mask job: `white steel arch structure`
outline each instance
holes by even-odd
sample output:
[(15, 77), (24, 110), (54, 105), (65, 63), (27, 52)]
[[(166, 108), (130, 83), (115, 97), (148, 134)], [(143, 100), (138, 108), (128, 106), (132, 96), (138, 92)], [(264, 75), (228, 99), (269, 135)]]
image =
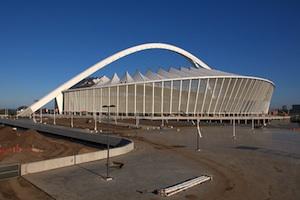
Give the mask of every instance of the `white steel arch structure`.
[(29, 116), (36, 111), (54, 99), (56, 100), (58, 106), (59, 112), (62, 112), (63, 106), (63, 94), (62, 92), (70, 88), (78, 83), (85, 78), (89, 76), (106, 66), (119, 59), (131, 54), (141, 51), (149, 49), (162, 49), (171, 51), (179, 54), (183, 56), (189, 60), (194, 64), (196, 68), (203, 68), (208, 70), (212, 69), (206, 64), (198, 58), (185, 50), (180, 48), (173, 45), (162, 43), (146, 43), (129, 48), (121, 51), (112, 55), (93, 65), (87, 69), (61, 85), (35, 103), (30, 106), (24, 111), (19, 114), (19, 116)]

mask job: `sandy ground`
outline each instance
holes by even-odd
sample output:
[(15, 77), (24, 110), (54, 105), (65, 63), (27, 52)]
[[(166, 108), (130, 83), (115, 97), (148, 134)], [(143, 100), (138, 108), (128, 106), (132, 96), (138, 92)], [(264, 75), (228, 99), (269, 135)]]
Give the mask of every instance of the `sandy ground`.
[[(73, 121), (74, 128), (80, 128), (85, 129), (87, 128), (91, 130), (94, 130), (95, 126), (95, 122), (93, 118), (74, 118)], [(119, 132), (125, 132), (131, 129), (125, 126), (117, 126), (113, 124), (103, 123), (97, 123), (97, 129), (102, 131), (105, 132), (109, 131), (110, 133)], [(56, 125), (59, 125), (69, 127), (71, 126), (71, 119), (69, 118), (56, 118)], [(43, 118), (43, 123), (52, 124), (53, 124), (53, 118)], [(39, 118), (37, 118), (37, 121), (39, 121)]]
[(10, 127), (6, 127), (2, 126), (0, 129), (0, 163), (10, 163), (17, 162), (22, 163), (54, 158), (95, 151), (97, 150), (97, 148), (59, 138), (50, 137), (50, 135), (46, 136), (37, 132), (33, 130), (19, 130), (15, 131)]
[(285, 120), (281, 121), (273, 121), (267, 126), (270, 128), (283, 129), (287, 129), (292, 131), (296, 131), (300, 132), (300, 123), (290, 123), (289, 120)]
[(53, 198), (35, 186), (33, 185), (25, 179), (21, 177), (17, 178), (13, 178), (8, 180), (2, 181), (0, 181), (0, 199), (3, 200), (41, 200), (39, 199), (48, 200), (53, 199)]
[(105, 161), (99, 161), (77, 166), (30, 175), (26, 178), (57, 199), (94, 199), (99, 196), (103, 199), (165, 199), (152, 193), (152, 190), (174, 184), (190, 177), (197, 176), (203, 174), (211, 174), (214, 180), (166, 199), (261, 199), (265, 200), (274, 199), (300, 199), (300, 133), (287, 130), (266, 128), (252, 131), (249, 127), (237, 127), (236, 134), (236, 140), (232, 140), (232, 126), (202, 126), (203, 137), (200, 141), (201, 152), (196, 152), (196, 127), (180, 128), (180, 132), (175, 129), (153, 130), (136, 130), (120, 134), (134, 139), (136, 148), (134, 152), (112, 159), (125, 163), (124, 167), (120, 170), (112, 170), (111, 174), (116, 180), (108, 184), (100, 178), (105, 175)]

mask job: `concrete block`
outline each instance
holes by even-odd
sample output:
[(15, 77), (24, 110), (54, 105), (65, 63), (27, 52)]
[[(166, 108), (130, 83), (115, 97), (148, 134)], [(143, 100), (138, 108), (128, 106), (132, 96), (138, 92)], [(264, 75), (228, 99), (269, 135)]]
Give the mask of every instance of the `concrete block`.
[[(27, 163), (21, 165), (21, 173), (22, 177), (23, 175), (35, 173), (54, 169), (70, 166), (77, 164), (94, 161), (102, 159), (105, 159), (107, 156), (107, 150), (103, 150), (95, 152), (94, 152), (64, 157), (35, 162)], [(134, 149), (134, 143), (132, 142), (124, 146), (110, 149), (110, 157), (112, 157), (128, 153)]]
[(48, 170), (55, 169), (68, 166), (71, 166), (75, 164), (75, 157), (73, 156), (66, 156), (68, 157), (63, 157), (59, 158), (51, 159), (40, 161), (22, 164), (21, 167), (21, 174), (22, 176), (28, 174), (40, 172)]

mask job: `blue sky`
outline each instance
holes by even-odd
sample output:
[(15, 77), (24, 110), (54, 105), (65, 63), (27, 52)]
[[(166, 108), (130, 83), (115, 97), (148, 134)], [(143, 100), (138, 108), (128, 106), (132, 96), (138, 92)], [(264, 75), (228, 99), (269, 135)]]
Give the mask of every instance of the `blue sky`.
[[(0, 68), (1, 72), (0, 85), (0, 107), (14, 107), (25, 104), (30, 104), (73, 76), (100, 60), (118, 51), (134, 45), (150, 42), (160, 42), (171, 43), (189, 51), (204, 61), (213, 68), (243, 75), (252, 75), (270, 79), (277, 85), (273, 96), (272, 107), (276, 107), (285, 104), (300, 104), (300, 5), (299, 1), (167, 1), (157, 0), (145, 1), (12, 1), (0, 2)], [(185, 59), (173, 53), (162, 50), (150, 50), (135, 54), (117, 61), (95, 75), (111, 74), (115, 71), (122, 75), (126, 70), (133, 73), (138, 67), (142, 71), (164, 67), (190, 65)]]

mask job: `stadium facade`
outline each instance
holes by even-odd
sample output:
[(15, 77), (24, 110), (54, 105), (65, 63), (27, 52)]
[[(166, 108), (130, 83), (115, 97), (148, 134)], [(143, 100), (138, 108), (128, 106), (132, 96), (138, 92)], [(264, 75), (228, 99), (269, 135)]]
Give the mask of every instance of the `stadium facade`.
[[(28, 115), (55, 98), (58, 104), (59, 111), (64, 114), (85, 113), (95, 113), (99, 114), (108, 112), (102, 107), (105, 105), (115, 105), (111, 110), (114, 116), (141, 117), (178, 117), (225, 116), (251, 116), (264, 115), (268, 114), (271, 99), (274, 89), (274, 83), (266, 79), (255, 77), (238, 75), (212, 69), (202, 61), (188, 52), (172, 45), (159, 43), (150, 43), (129, 48), (107, 58), (86, 70), (61, 86), (28, 108), (22, 115)], [(194, 65), (190, 67), (171, 68), (168, 70), (160, 69), (156, 72), (150, 71), (144, 74), (137, 70), (132, 76), (127, 72), (120, 78), (116, 73), (110, 78), (104, 76), (91, 80), (92, 84), (88, 84), (83, 87), (78, 87), (78, 83), (95, 72), (114, 61), (135, 52), (154, 48), (169, 50), (177, 53), (187, 58)]]

